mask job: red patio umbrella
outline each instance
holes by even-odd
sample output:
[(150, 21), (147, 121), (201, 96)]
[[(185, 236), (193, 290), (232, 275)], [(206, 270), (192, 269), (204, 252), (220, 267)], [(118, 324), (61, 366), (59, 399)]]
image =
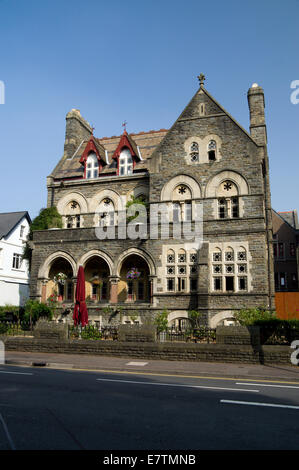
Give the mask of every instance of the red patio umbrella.
[(77, 277), (76, 292), (76, 300), (73, 317), (75, 327), (79, 324), (83, 327), (88, 324), (88, 313), (85, 301), (85, 279), (83, 266), (79, 266)]

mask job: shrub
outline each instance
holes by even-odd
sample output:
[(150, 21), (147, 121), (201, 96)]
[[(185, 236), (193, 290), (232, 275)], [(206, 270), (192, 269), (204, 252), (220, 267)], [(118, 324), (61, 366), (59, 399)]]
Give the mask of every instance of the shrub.
[(38, 301), (34, 300), (28, 300), (25, 305), (25, 309), (24, 320), (28, 322), (29, 321), (33, 323), (34, 323), (40, 318), (45, 318), (49, 320), (52, 320), (53, 316), (53, 310), (47, 305)]
[(168, 325), (168, 311), (166, 310), (162, 310), (164, 311), (159, 313), (155, 316), (154, 323), (157, 327), (157, 332), (160, 333), (166, 331), (167, 331)]
[(190, 310), (192, 311), (188, 311), (188, 318), (191, 324), (191, 328), (195, 329), (200, 327), (200, 321), (202, 317), (202, 314), (199, 312), (195, 310)]
[(23, 250), (23, 254), (22, 258), (28, 261), (29, 265), (29, 270), (31, 270), (32, 249), (33, 231), (38, 230), (46, 230), (52, 228), (62, 228), (63, 224), (62, 223), (62, 218), (55, 206), (47, 208), (41, 209), (39, 215), (35, 217), (30, 226), (29, 234), (28, 235), (28, 239), (25, 244)]
[(81, 335), (82, 339), (86, 339), (99, 340), (102, 338), (102, 335), (100, 331), (93, 325), (87, 325), (86, 327), (82, 329), (82, 331)]
[(270, 321), (276, 318), (275, 313), (273, 313), (263, 307), (255, 307), (257, 308), (243, 309), (242, 309), (234, 314), (234, 317), (239, 324), (243, 326), (245, 326), (254, 325), (256, 321), (262, 320), (266, 321)]

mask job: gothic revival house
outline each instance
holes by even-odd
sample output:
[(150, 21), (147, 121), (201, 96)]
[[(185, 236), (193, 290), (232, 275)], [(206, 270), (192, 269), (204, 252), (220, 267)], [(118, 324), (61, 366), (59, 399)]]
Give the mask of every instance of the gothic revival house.
[[(31, 279), (31, 297), (45, 301), (56, 287), (58, 291), (58, 300), (67, 306), (73, 303), (78, 266), (83, 265), (85, 273), (87, 302), (90, 319), (105, 323), (107, 307), (117, 308), (122, 305), (122, 321), (143, 321), (166, 308), (169, 313), (169, 325), (187, 318), (189, 310), (195, 309), (201, 312), (206, 323), (213, 326), (233, 317), (234, 312), (242, 307), (263, 306), (274, 308), (274, 288), (272, 242), (272, 223), (263, 89), (254, 83), (247, 93), (250, 115), (250, 133), (243, 129), (204, 87), (204, 76), (200, 75), (199, 89), (170, 129), (129, 134), (125, 130), (122, 136), (96, 138), (91, 127), (75, 108), (66, 115), (66, 130), (63, 156), (47, 180), (48, 206), (55, 205), (63, 218), (64, 228), (35, 232)], [(170, 228), (168, 238), (159, 236), (135, 239), (123, 233), (119, 220), (132, 196), (146, 202), (147, 210), (155, 204), (164, 202), (170, 210)], [(203, 212), (203, 243), (196, 249), (174, 233), (173, 224), (188, 221), (194, 225), (196, 203), (201, 205)], [(114, 238), (99, 239), (97, 228), (114, 230)], [(58, 273), (64, 273), (64, 283), (54, 284)]]

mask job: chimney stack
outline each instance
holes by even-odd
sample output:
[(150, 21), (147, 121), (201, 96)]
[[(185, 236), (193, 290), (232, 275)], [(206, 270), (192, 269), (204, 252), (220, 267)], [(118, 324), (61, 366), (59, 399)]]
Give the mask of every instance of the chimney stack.
[(254, 83), (248, 91), (247, 95), (250, 114), (250, 134), (257, 144), (263, 146), (267, 144), (267, 136), (265, 120), (265, 114), (264, 110), (265, 106), (264, 93), (263, 88)]
[(82, 140), (89, 139), (92, 134), (92, 129), (90, 125), (80, 114), (80, 110), (76, 109), (72, 109), (66, 116), (66, 130), (65, 137), (64, 152), (69, 158), (73, 155), (80, 144)]

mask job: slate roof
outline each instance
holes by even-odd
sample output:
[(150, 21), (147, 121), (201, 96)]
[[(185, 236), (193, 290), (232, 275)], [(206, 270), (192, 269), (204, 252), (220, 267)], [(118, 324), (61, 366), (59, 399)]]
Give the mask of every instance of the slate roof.
[[(142, 132), (135, 134), (128, 134), (128, 137), (132, 146), (139, 156), (138, 147), (140, 151), (142, 160), (136, 163), (134, 170), (134, 172), (143, 171), (147, 170), (146, 160), (151, 155), (168, 131), (167, 129), (161, 129), (156, 131), (152, 130), (148, 132)], [(80, 164), (80, 159), (89, 140), (83, 140), (71, 158), (63, 157), (54, 170), (51, 175), (56, 179), (72, 178), (82, 178), (84, 174), (84, 168), (82, 164)], [(102, 175), (115, 174), (116, 170), (112, 157), (119, 143), (121, 136), (113, 136), (111, 137), (94, 138), (95, 143), (98, 144), (97, 147), (100, 151), (101, 156), (106, 162), (106, 155), (102, 152), (106, 151), (108, 163), (101, 171), (100, 176)]]
[(293, 211), (279, 212), (277, 213), (290, 225), (294, 228), (298, 230), (299, 229), (298, 218), (297, 210), (291, 210)]
[(27, 217), (29, 223), (31, 223), (31, 220), (29, 215), (27, 211), (22, 211), (20, 212), (0, 213), (0, 239), (1, 239), (9, 234), (23, 218), (24, 216)]

